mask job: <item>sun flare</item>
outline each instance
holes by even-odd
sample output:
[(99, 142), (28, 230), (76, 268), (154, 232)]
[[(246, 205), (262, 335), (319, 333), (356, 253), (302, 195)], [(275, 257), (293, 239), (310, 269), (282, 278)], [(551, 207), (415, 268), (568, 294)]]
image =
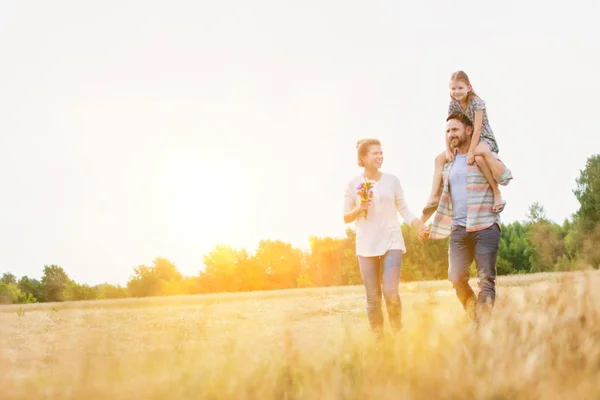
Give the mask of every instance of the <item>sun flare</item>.
[(176, 174), (173, 178), (173, 191), (171, 195), (170, 209), (174, 226), (180, 234), (195, 236), (200, 236), (207, 239), (216, 239), (239, 229), (238, 222), (242, 216), (244, 207), (243, 196), (244, 178), (240, 171), (202, 168), (188, 168)]

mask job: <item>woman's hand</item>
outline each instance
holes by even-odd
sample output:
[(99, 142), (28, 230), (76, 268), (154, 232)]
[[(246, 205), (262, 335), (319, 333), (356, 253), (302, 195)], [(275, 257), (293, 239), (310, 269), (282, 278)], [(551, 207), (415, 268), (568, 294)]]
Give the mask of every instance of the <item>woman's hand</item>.
[(430, 233), (429, 229), (424, 226), (423, 227), (423, 228), (419, 230), (418, 235), (420, 242), (423, 242), (423, 240), (429, 238), (430, 234)]
[(366, 211), (367, 211), (371, 204), (371, 200), (367, 200), (365, 201), (361, 201), (361, 204), (356, 207), (355, 209), (357, 214), (358, 215)]
[(350, 223), (357, 219), (360, 215), (365, 213), (371, 204), (371, 200), (367, 200), (367, 201), (362, 202), (357, 206), (350, 211), (344, 214), (344, 222), (346, 223)]

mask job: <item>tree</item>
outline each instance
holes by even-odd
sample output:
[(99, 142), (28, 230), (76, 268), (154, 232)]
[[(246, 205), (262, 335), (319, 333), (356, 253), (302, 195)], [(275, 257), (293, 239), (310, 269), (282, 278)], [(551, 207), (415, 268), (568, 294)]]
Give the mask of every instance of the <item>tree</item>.
[(531, 268), (531, 257), (533, 250), (528, 238), (528, 231), (531, 223), (523, 224), (518, 221), (508, 225), (502, 224), (502, 232), (499, 247), (497, 266), (497, 271), (499, 275), (530, 272)]
[(23, 276), (17, 283), (17, 287), (24, 293), (34, 298), (39, 302), (43, 302), (45, 301), (42, 284), (38, 279), (32, 279), (27, 276)]
[(180, 281), (182, 278), (182, 274), (177, 270), (176, 266), (167, 259), (158, 257), (153, 262), (153, 267), (154, 272), (159, 280), (167, 282), (174, 281)]
[(64, 293), (64, 299), (68, 301), (93, 300), (98, 298), (98, 294), (95, 288), (91, 287), (86, 284), (80, 284), (71, 280), (67, 284)]
[(182, 276), (175, 266), (168, 260), (160, 257), (153, 260), (153, 266), (140, 265), (134, 268), (134, 274), (130, 279), (127, 284), (128, 289), (133, 297), (139, 297), (156, 296), (170, 294), (175, 294), (172, 287), (182, 280)]
[(587, 234), (583, 239), (582, 248), (582, 261), (587, 265), (597, 269), (600, 267), (600, 223), (595, 226), (595, 227), (592, 231)]
[(544, 207), (540, 204), (541, 203), (535, 202), (529, 207), (529, 211), (527, 216), (530, 222), (532, 223), (536, 223), (542, 221), (547, 221), (546, 213)]
[(355, 285), (362, 284), (362, 278), (356, 254), (356, 232), (348, 226), (345, 233), (346, 235), (343, 245), (343, 255), (341, 275), (343, 285)]
[(7, 272), (5, 273), (4, 273), (0, 279), (0, 281), (4, 282), (6, 284), (13, 284), (13, 285), (17, 283), (16, 276), (11, 273)]
[(97, 295), (97, 299), (113, 299), (124, 298), (129, 297), (129, 292), (128, 294), (127, 288), (122, 287), (119, 285), (115, 285), (104, 283), (96, 287)]
[(41, 281), (44, 300), (48, 302), (59, 302), (64, 300), (64, 291), (70, 279), (62, 267), (53, 264), (49, 266), (47, 265), (44, 266), (44, 273)]
[(30, 295), (22, 292), (15, 283), (6, 283), (2, 280), (0, 280), (0, 304), (16, 304), (35, 303), (37, 300)]
[(329, 237), (310, 237), (310, 247), (311, 251), (309, 256), (307, 272), (310, 279), (317, 286), (326, 286), (339, 285), (343, 284), (343, 274), (342, 274), (344, 262), (348, 257), (343, 253), (347, 244), (344, 239)]
[(564, 240), (561, 236), (560, 230), (560, 226), (545, 220), (539, 220), (530, 227), (528, 234), (528, 238), (533, 250), (531, 257), (531, 272), (540, 272), (553, 271), (558, 260), (564, 253)]
[(280, 241), (264, 240), (260, 241), (254, 257), (256, 263), (263, 271), (268, 283), (266, 288), (273, 289), (292, 288), (297, 287), (297, 279), (302, 269), (302, 252), (298, 249), (293, 248), (291, 244)]
[(577, 187), (573, 192), (580, 204), (580, 208), (576, 213), (576, 217), (580, 224), (584, 232), (592, 232), (596, 226), (600, 221), (600, 154), (596, 154), (588, 158), (584, 169), (580, 171), (580, 176), (576, 179)]
[[(200, 276), (203, 291), (210, 292), (227, 292), (247, 290), (250, 285), (245, 280), (246, 272), (255, 267), (251, 262), (252, 261), (245, 249), (238, 250), (226, 245), (217, 245), (213, 250), (204, 256), (205, 271)], [(252, 273), (261, 276), (254, 268)], [(256, 283), (256, 277), (252, 277), (252, 282)]]
[[(236, 283), (240, 288), (239, 290), (249, 291), (269, 289), (269, 285), (267, 273), (267, 267), (261, 264), (261, 261), (255, 257), (250, 256), (246, 250), (236, 251), (235, 269), (236, 277), (237, 275)], [(276, 272), (273, 279), (278, 279), (282, 271), (276, 269), (270, 272)]]
[(448, 247), (449, 239), (439, 240), (426, 240), (422, 242), (419, 240), (417, 232), (407, 224), (403, 224), (401, 228), (403, 233), (404, 240), (407, 251), (403, 256), (402, 265), (402, 281), (408, 281), (434, 279), (444, 279), (447, 277), (448, 263)]

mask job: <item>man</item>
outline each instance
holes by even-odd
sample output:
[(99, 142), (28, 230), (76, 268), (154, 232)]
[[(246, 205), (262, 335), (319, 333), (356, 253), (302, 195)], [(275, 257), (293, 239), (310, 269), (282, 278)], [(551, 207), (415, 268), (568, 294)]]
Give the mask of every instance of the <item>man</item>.
[[(446, 134), (450, 144), (456, 153), (455, 160), (444, 165), (442, 194), (431, 229), (422, 229), (419, 233), (419, 238), (441, 239), (450, 236), (448, 279), (452, 282), (458, 297), (469, 316), (477, 323), (489, 316), (494, 305), (496, 294), (496, 261), (501, 233), (499, 214), (492, 211), (494, 200), (493, 190), (476, 164), (467, 165), (467, 154), (474, 129), (472, 121), (463, 114), (455, 113), (447, 116)], [(476, 264), (480, 290), (477, 298), (468, 282), (470, 266), (474, 259)], [(505, 169), (502, 176), (511, 177), (509, 169)], [(424, 223), (432, 214), (421, 216)]]

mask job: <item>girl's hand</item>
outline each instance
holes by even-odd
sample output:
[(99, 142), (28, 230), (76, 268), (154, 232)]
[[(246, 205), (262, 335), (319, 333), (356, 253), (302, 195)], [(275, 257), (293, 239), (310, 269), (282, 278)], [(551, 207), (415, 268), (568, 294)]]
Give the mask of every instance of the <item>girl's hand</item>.
[(474, 153), (470, 151), (467, 154), (467, 161), (468, 165), (473, 165), (475, 161), (474, 157)]
[(454, 152), (453, 154), (450, 150), (446, 149), (446, 161), (448, 162), (452, 162), (454, 159)]

